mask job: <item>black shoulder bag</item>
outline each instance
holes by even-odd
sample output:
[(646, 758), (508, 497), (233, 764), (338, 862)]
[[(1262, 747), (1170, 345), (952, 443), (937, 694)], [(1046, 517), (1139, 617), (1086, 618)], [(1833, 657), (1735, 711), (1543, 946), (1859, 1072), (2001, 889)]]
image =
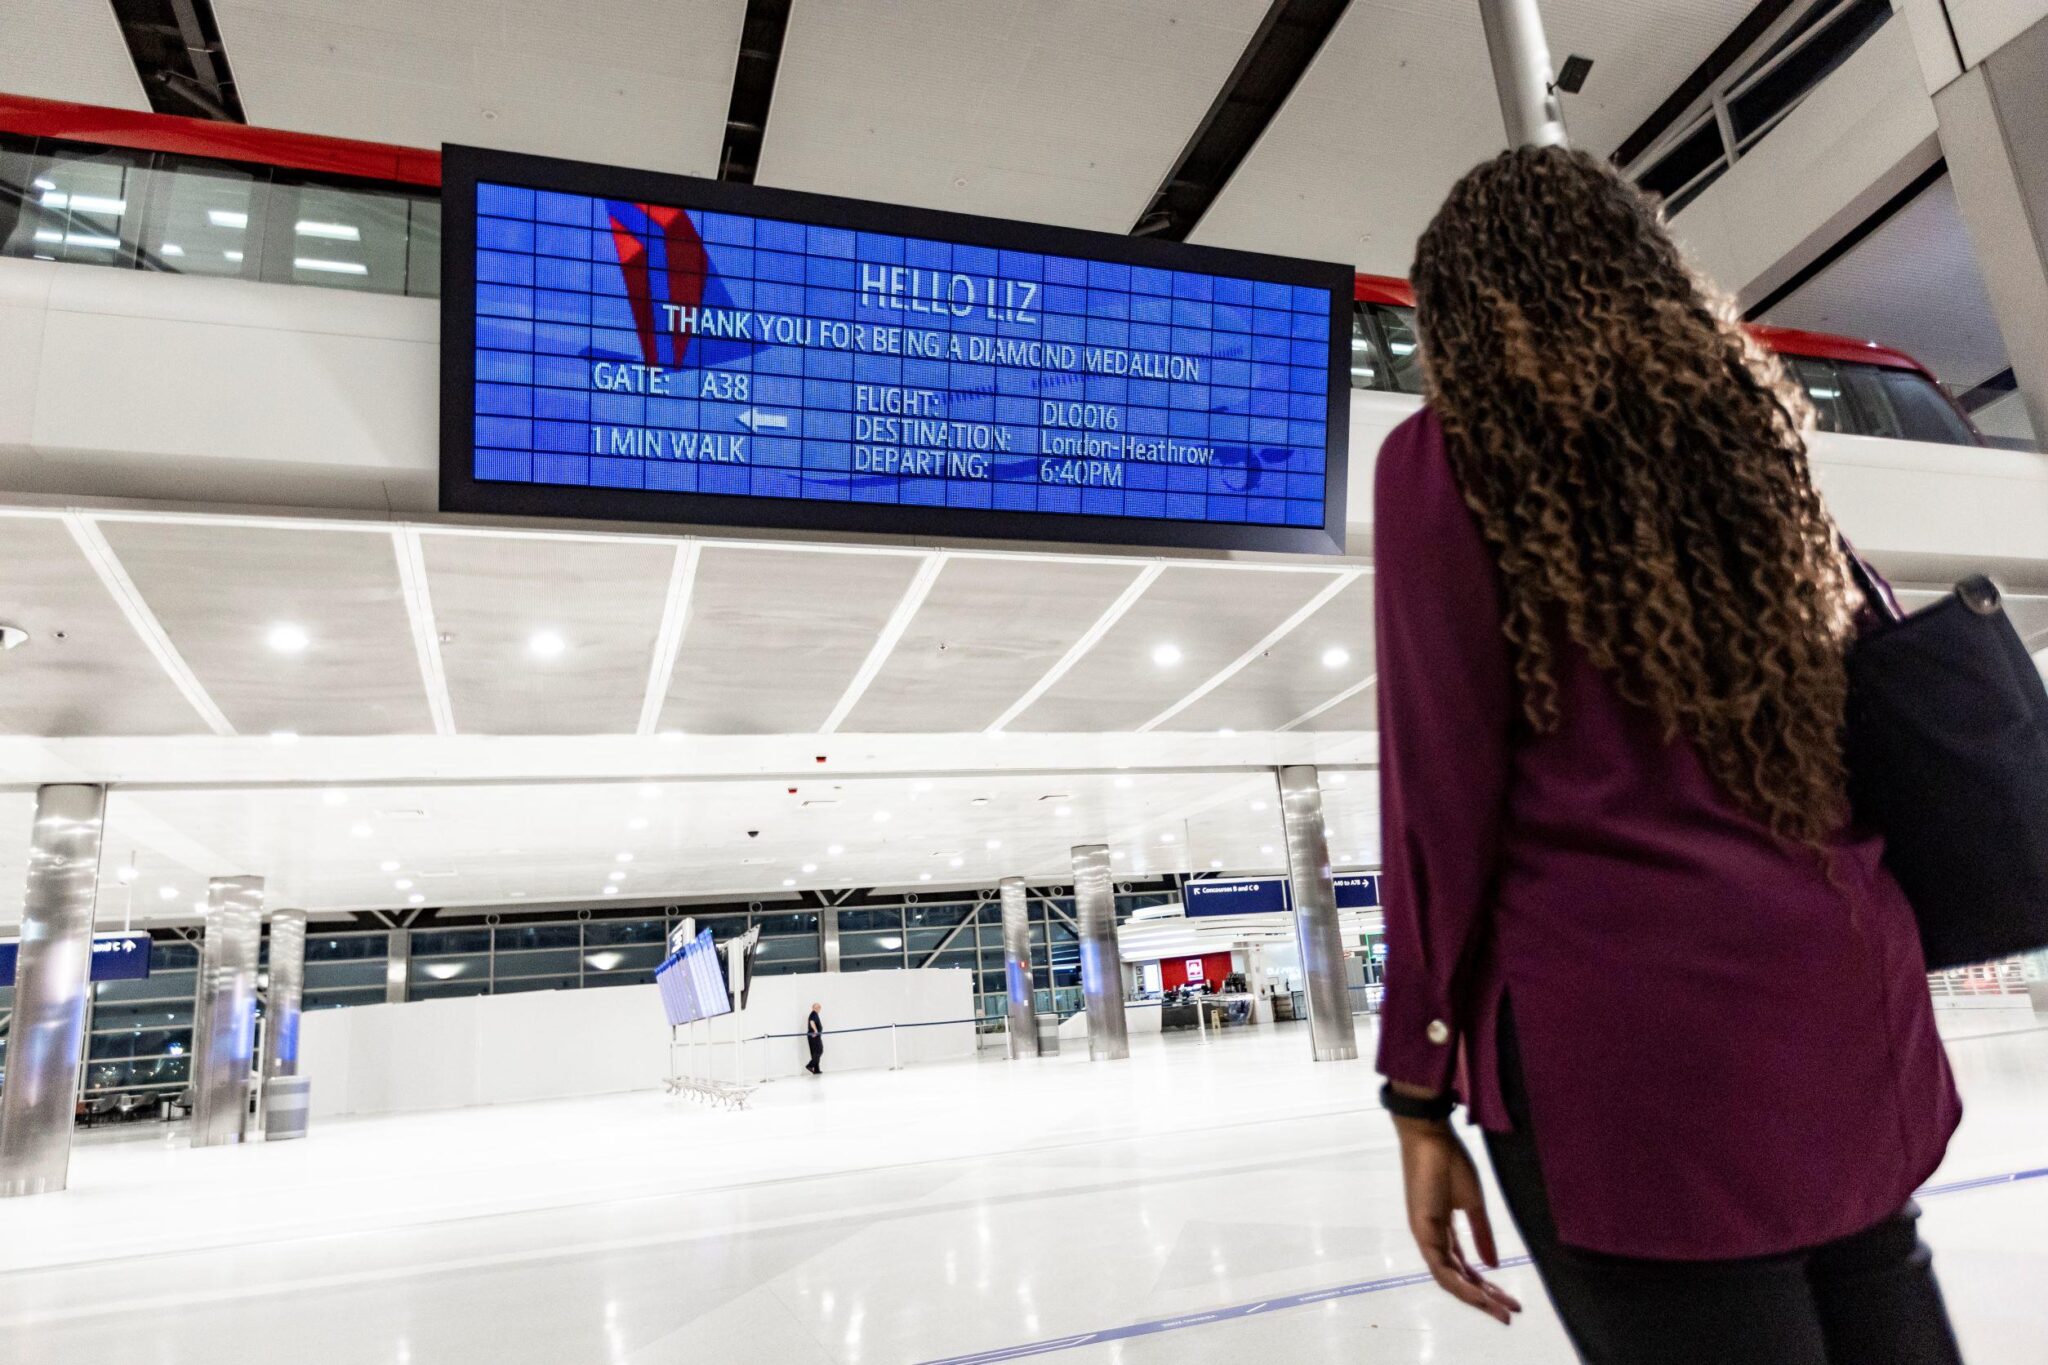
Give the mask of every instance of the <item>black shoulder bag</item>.
[(2006, 614), (1996, 585), (1980, 575), (1965, 580), (1938, 602), (1903, 616), (1857, 555), (1848, 554), (1856, 582), (1882, 621), (1852, 645), (1847, 660), (1849, 686), (1845, 746), (1850, 802), (1857, 822), (1884, 837), (1885, 859), (1915, 911), (1928, 968), (1940, 971), (2048, 946), (2048, 688)]

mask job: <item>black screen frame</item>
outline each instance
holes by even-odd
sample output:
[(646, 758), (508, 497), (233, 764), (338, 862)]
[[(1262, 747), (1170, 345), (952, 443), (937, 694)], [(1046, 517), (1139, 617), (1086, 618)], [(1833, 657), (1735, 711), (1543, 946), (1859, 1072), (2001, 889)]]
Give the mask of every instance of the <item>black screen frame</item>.
[[(1345, 553), (1349, 426), (1349, 342), (1355, 276), (1350, 266), (894, 205), (450, 144), (442, 153), (440, 510), (449, 513), (951, 538), (1333, 555)], [(495, 482), (475, 478), (474, 449), (476, 187), (480, 181), (1011, 249), (1328, 289), (1332, 298), (1324, 519), (1322, 527), (1277, 526), (752, 497), (716, 494)]]

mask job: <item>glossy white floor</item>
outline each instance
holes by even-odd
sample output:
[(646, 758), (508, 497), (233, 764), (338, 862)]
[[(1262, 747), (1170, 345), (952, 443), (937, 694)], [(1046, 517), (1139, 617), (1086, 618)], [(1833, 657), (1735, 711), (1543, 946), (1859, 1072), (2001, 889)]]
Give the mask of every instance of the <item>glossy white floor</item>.
[[(1532, 1308), (1504, 1330), (1422, 1285), (1374, 1286), (1417, 1267), (1401, 1223), (1389, 1125), (1371, 1104), (1368, 1064), (1312, 1065), (1300, 1026), (1239, 1034), (1142, 1040), (1127, 1063), (989, 1061), (775, 1083), (746, 1115), (711, 1112), (656, 1094), (324, 1124), (308, 1142), (190, 1152), (179, 1135), (84, 1141), (67, 1194), (0, 1205), (0, 1359), (18, 1365), (52, 1362), (543, 1363), (757, 1362), (768, 1365), (1039, 1358), (1076, 1362), (1235, 1361), (1568, 1362), (1572, 1357), (1527, 1268), (1502, 1276)], [(1971, 1360), (2007, 1365), (2048, 1359), (2048, 1177), (1929, 1196), (1924, 1222)], [(2024, 1029), (1951, 1042), (1971, 1113), (1937, 1183), (2048, 1168), (2048, 1034), (2025, 1015), (1987, 1026)], [(1091, 1344), (1051, 1344), (1165, 1319), (1172, 1324)]]

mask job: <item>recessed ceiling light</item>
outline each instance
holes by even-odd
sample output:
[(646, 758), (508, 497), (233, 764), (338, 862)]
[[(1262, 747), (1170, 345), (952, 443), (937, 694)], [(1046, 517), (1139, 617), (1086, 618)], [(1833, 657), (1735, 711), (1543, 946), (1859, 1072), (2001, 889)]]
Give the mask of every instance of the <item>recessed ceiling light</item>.
[(548, 659), (560, 656), (566, 650), (566, 642), (558, 632), (551, 630), (540, 630), (530, 636), (527, 644), (528, 652), (537, 658)]
[(1235, 729), (1227, 727), (1219, 729), (1217, 733), (1219, 737), (1234, 737), (1238, 734)]
[(418, 905), (423, 904), (426, 898), (423, 893), (415, 892), (407, 897), (409, 904)]
[(289, 730), (276, 730), (271, 732), (269, 737), (273, 743), (283, 745), (295, 744), (299, 738), (298, 732)]
[(361, 240), (360, 229), (354, 225), (311, 220), (299, 220), (295, 225), (295, 232), (299, 235), (327, 240), (357, 242)]
[(1055, 808), (1054, 813), (1056, 817), (1064, 818), (1071, 815), (1072, 811), (1071, 806), (1062, 805)]
[(622, 864), (631, 863), (634, 859), (634, 854), (629, 851), (621, 851), (615, 857), (615, 861)]
[(119, 869), (118, 878), (121, 883), (126, 884), (134, 882), (139, 876), (139, 869), (133, 860), (133, 853), (131, 859)]
[(919, 780), (913, 784), (913, 791), (920, 793), (926, 793), (932, 790), (934, 784), (928, 780)]
[(1351, 657), (1349, 651), (1340, 646), (1333, 646), (1323, 651), (1321, 658), (1322, 665), (1329, 669), (1339, 669), (1349, 663)]
[(662, 742), (673, 743), (682, 740), (685, 736), (684, 731), (671, 729), (660, 732), (658, 737)]
[(807, 862), (802, 865), (800, 870), (805, 874), (812, 874), (817, 871), (818, 865), (813, 862)]
[(245, 258), (243, 250), (229, 249), (222, 252), (224, 259), (232, 263), (242, 263)]
[(294, 624), (279, 623), (272, 626), (266, 636), (266, 642), (273, 651), (284, 654), (296, 654), (302, 652), (309, 646), (310, 638), (304, 629)]
[(1151, 652), (1152, 661), (1159, 667), (1172, 667), (1181, 662), (1183, 656), (1180, 647), (1171, 643), (1162, 643), (1155, 646)]
[(1124, 859), (1125, 855), (1122, 850), (1113, 850), (1111, 856), (1113, 861), (1120, 861)]
[(625, 872), (621, 870), (615, 870), (608, 874), (608, 881), (613, 882), (620, 882), (624, 880), (626, 876)]
[(399, 878), (394, 883), (394, 888), (403, 891), (411, 890), (414, 885), (413, 880), (406, 878)]
[(1348, 774), (1342, 772), (1330, 773), (1327, 780), (1330, 785), (1339, 786), (1347, 785), (1348, 779)]
[(872, 818), (875, 823), (888, 823), (892, 818), (891, 813), (885, 810), (874, 812)]
[(397, 872), (402, 864), (397, 860), (387, 859), (379, 864), (380, 870), (386, 873)]
[(234, 229), (246, 229), (248, 221), (248, 214), (243, 212), (215, 209), (211, 209), (206, 212), (207, 219), (212, 226)]
[(637, 831), (646, 830), (649, 826), (649, 820), (645, 817), (635, 817), (628, 821), (628, 826), (630, 830)]
[(525, 898), (530, 894), (523, 890), (513, 890), (507, 894), (512, 898)]
[(1170, 844), (1174, 842), (1176, 837), (1172, 832), (1161, 833), (1160, 842), (1164, 844)]
[(360, 838), (371, 838), (374, 832), (370, 825), (358, 822), (352, 826), (350, 832), (353, 837)]
[(1114, 779), (1114, 785), (1120, 789), (1127, 789), (1133, 786), (1133, 779), (1126, 775), (1119, 776)]
[(619, 888), (615, 885), (607, 885), (602, 888), (602, 895), (610, 896), (618, 894)]
[(161, 900), (168, 901), (176, 899), (179, 893), (176, 887), (168, 885), (160, 886), (158, 894)]
[(949, 867), (957, 869), (963, 866), (963, 857), (955, 856), (949, 859)]
[(1267, 808), (1267, 802), (1260, 800), (1255, 800), (1250, 803), (1250, 809), (1255, 812), (1264, 812)]
[(828, 856), (838, 856), (844, 853), (845, 850), (842, 844), (835, 843), (828, 846), (827, 852)]
[(1263, 856), (1271, 856), (1274, 852), (1274, 847), (1270, 844), (1266, 844), (1260, 846), (1260, 851)]
[(919, 880), (922, 882), (929, 882), (932, 878), (932, 874), (925, 872), (919, 874)]
[(185, 252), (182, 246), (173, 242), (164, 242), (160, 248), (160, 254), (165, 257), (176, 258), (185, 256)]
[(796, 886), (796, 880), (793, 878), (784, 878), (782, 884), (785, 888)]
[(986, 841), (985, 847), (991, 851), (999, 850), (1002, 846), (1002, 840), (993, 838)]
[(641, 785), (639, 790), (642, 798), (646, 800), (658, 800), (662, 793), (661, 787), (656, 783), (648, 782)]
[(323, 794), (323, 803), (330, 807), (339, 807), (347, 804), (349, 794), (339, 789), (328, 789)]
[(1209, 862), (1212, 869), (1221, 869), (1224, 865), (1222, 860), (1218, 859), (1213, 859)]

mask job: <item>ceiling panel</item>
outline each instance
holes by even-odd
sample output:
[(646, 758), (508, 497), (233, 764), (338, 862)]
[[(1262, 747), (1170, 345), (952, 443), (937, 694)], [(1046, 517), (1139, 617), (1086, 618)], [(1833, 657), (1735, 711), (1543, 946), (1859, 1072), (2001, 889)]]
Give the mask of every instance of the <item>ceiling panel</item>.
[(688, 619), (661, 727), (696, 734), (773, 734), (818, 731), (857, 674), (922, 563), (922, 556), (706, 547), (697, 566)]
[(1949, 178), (1944, 176), (1772, 310), (1765, 320), (1773, 324), (1878, 339), (1907, 351), (1960, 393), (2010, 366), (1982, 275)]
[(837, 0), (795, 7), (785, 46), (760, 165), (761, 183), (898, 203), (1121, 232), (1129, 230), (1201, 120), (1268, 8), (1267, 0)]
[[(1145, 723), (1229, 665), (1331, 583), (1334, 573), (1261, 571), (1212, 566), (1168, 567), (1098, 644), (1010, 726), (1014, 730), (1076, 732), (1131, 730)], [(1164, 667), (1153, 660), (1154, 649), (1169, 644), (1180, 651), (1180, 661)]]
[(1052, 668), (1142, 571), (1143, 565), (1006, 558), (957, 558), (949, 560), (915, 618), (841, 729), (852, 732), (959, 732), (984, 730)]
[[(425, 533), (420, 537), (456, 728), (467, 734), (631, 734), (638, 724), (676, 553), (675, 545), (653, 541)], [(553, 658), (536, 657), (530, 646), (535, 634), (559, 634), (565, 647)]]
[(78, 0), (7, 0), (0, 8), (0, 91), (18, 95), (142, 111), (151, 108), (110, 4), (82, 3)]
[(1354, 695), (1345, 697), (1292, 727), (1296, 731), (1310, 733), (1377, 731), (1377, 686), (1369, 684)]
[(723, 135), (746, 0), (433, 0), (215, 0), (215, 9), (244, 108), (253, 124), (433, 148), (452, 141), (699, 175), (714, 174)]
[(55, 517), (0, 517), (0, 621), (30, 631), (31, 643), (0, 655), (0, 733), (46, 736), (173, 735), (208, 733), (208, 728), (158, 664), (94, 572), (63, 523)]
[[(126, 522), (102, 519), (100, 527), (175, 647), (238, 732), (341, 735), (428, 733), (433, 729), (390, 534), (349, 530), (243, 528), (226, 535), (218, 527), (188, 522)], [(310, 639), (302, 653), (286, 654), (269, 647), (268, 634), (277, 626), (295, 626)]]
[[(1234, 729), (1243, 732), (1283, 729), (1339, 694), (1365, 681), (1376, 667), (1372, 645), (1373, 577), (1368, 574), (1351, 583), (1299, 626), (1197, 702), (1168, 720), (1166, 728), (1192, 730)], [(1338, 705), (1335, 720), (1357, 719), (1357, 708)]]
[[(1476, 4), (1415, 4), (1410, 0), (1353, 0), (1325, 47), (1190, 239), (1198, 242), (1353, 263), (1369, 272), (1405, 276), (1412, 262), (1415, 241), (1458, 175), (1505, 146), (1498, 102)], [(1578, 146), (1602, 154), (1618, 146), (1740, 22), (1754, 0), (1544, 0), (1543, 16), (1554, 60), (1579, 52), (1597, 63), (1583, 95), (1565, 97), (1566, 120)]]

